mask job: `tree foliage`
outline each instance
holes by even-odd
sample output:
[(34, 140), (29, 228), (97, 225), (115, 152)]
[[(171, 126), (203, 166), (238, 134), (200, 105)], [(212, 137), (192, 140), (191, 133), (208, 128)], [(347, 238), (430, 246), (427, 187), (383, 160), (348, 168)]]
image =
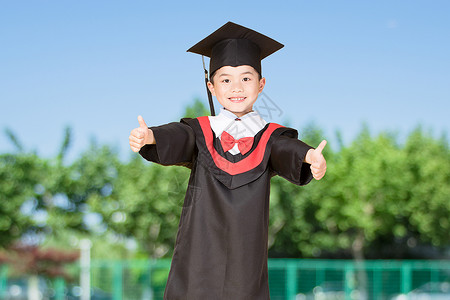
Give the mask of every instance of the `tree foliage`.
[(33, 154), (27, 154), (20, 153), (16, 154), (6, 154), (0, 155), (0, 247), (6, 246), (22, 236), (22, 234), (33, 226), (33, 223), (30, 216), (24, 214), (21, 210), (22, 205), (27, 201), (34, 202), (35, 200), (36, 188), (39, 183), (44, 180), (44, 175), (43, 171), (47, 169), (46, 163), (37, 156)]
[(450, 186), (449, 173), (450, 161), (448, 145), (444, 140), (437, 141), (418, 128), (408, 137), (405, 145), (401, 146), (393, 135), (384, 132), (373, 138), (365, 127), (357, 138), (348, 147), (342, 147), (337, 153), (326, 153), (328, 169), (324, 179), (302, 188), (294, 187), (277, 178), (274, 186), (272, 212), (282, 216), (277, 222), (285, 225), (279, 230), (271, 250), (274, 255), (293, 256), (321, 256), (366, 258), (390, 258), (423, 257), (425, 254), (414, 249), (418, 244), (430, 244), (441, 248), (450, 246), (450, 237), (448, 233), (450, 195), (449, 190)]
[[(272, 179), (269, 239), (269, 249), (271, 257), (325, 257), (386, 258), (425, 257), (424, 247), (442, 249), (450, 246), (450, 153), (447, 140), (434, 138), (432, 134), (418, 127), (400, 144), (398, 136), (385, 132), (373, 136), (365, 126), (351, 144), (328, 145), (324, 151), (328, 166), (327, 175), (320, 181), (314, 181), (304, 187), (298, 187), (277, 176)], [(70, 146), (71, 130), (66, 128), (60, 150), (54, 158), (46, 159), (25, 151), (23, 146), (10, 130), (6, 131), (18, 152), (0, 155), (0, 247), (7, 247), (17, 240), (39, 243), (58, 240), (72, 247), (66, 236), (79, 235), (88, 236), (102, 244), (109, 240), (112, 246), (118, 241), (134, 241), (141, 253), (155, 258), (171, 256), (190, 170), (183, 167), (164, 167), (149, 163), (135, 153), (128, 161), (120, 161), (117, 153), (107, 146), (92, 145), (71, 162), (65, 162), (65, 155)], [(301, 131), (301, 139), (316, 147), (325, 135), (312, 123)], [(207, 114), (205, 107), (198, 101), (186, 110), (185, 116), (190, 117)]]

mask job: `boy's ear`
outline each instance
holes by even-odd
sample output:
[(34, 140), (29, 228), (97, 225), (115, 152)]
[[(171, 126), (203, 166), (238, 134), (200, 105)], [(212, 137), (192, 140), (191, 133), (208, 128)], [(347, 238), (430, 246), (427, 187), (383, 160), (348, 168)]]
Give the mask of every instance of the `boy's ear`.
[(260, 84), (259, 87), (259, 93), (260, 93), (262, 92), (266, 82), (266, 80), (263, 76), (263, 78), (261, 78), (259, 84)]
[(215, 93), (214, 86), (209, 80), (207, 83), (207, 86), (212, 95), (213, 96), (215, 97), (216, 96)]

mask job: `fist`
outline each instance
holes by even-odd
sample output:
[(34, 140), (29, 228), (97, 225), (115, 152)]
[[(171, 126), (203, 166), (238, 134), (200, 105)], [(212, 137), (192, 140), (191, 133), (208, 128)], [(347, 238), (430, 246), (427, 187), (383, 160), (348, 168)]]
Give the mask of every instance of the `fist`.
[(142, 116), (138, 116), (139, 127), (136, 128), (131, 131), (129, 138), (129, 142), (131, 150), (135, 152), (139, 152), (142, 147), (146, 144), (150, 144), (153, 143), (152, 138), (153, 140), (153, 135), (151, 131), (146, 124)]

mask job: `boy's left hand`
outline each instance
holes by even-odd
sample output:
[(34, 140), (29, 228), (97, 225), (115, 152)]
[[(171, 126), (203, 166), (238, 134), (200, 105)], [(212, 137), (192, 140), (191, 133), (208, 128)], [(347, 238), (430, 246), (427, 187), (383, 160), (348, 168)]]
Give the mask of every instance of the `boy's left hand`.
[(305, 157), (305, 162), (309, 163), (312, 166), (310, 166), (313, 177), (317, 180), (319, 180), (325, 175), (326, 171), (326, 161), (322, 153), (322, 151), (327, 143), (327, 141), (323, 140), (316, 149), (309, 149)]

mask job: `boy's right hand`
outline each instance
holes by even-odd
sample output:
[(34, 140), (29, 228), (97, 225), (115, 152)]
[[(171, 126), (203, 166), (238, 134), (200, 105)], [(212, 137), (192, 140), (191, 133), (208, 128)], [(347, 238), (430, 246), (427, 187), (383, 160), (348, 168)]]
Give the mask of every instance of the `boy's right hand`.
[(139, 127), (132, 130), (129, 137), (129, 141), (131, 150), (135, 152), (139, 152), (142, 147), (147, 144), (155, 144), (155, 140), (153, 134), (153, 132), (149, 129), (144, 120), (142, 116), (138, 116)]

